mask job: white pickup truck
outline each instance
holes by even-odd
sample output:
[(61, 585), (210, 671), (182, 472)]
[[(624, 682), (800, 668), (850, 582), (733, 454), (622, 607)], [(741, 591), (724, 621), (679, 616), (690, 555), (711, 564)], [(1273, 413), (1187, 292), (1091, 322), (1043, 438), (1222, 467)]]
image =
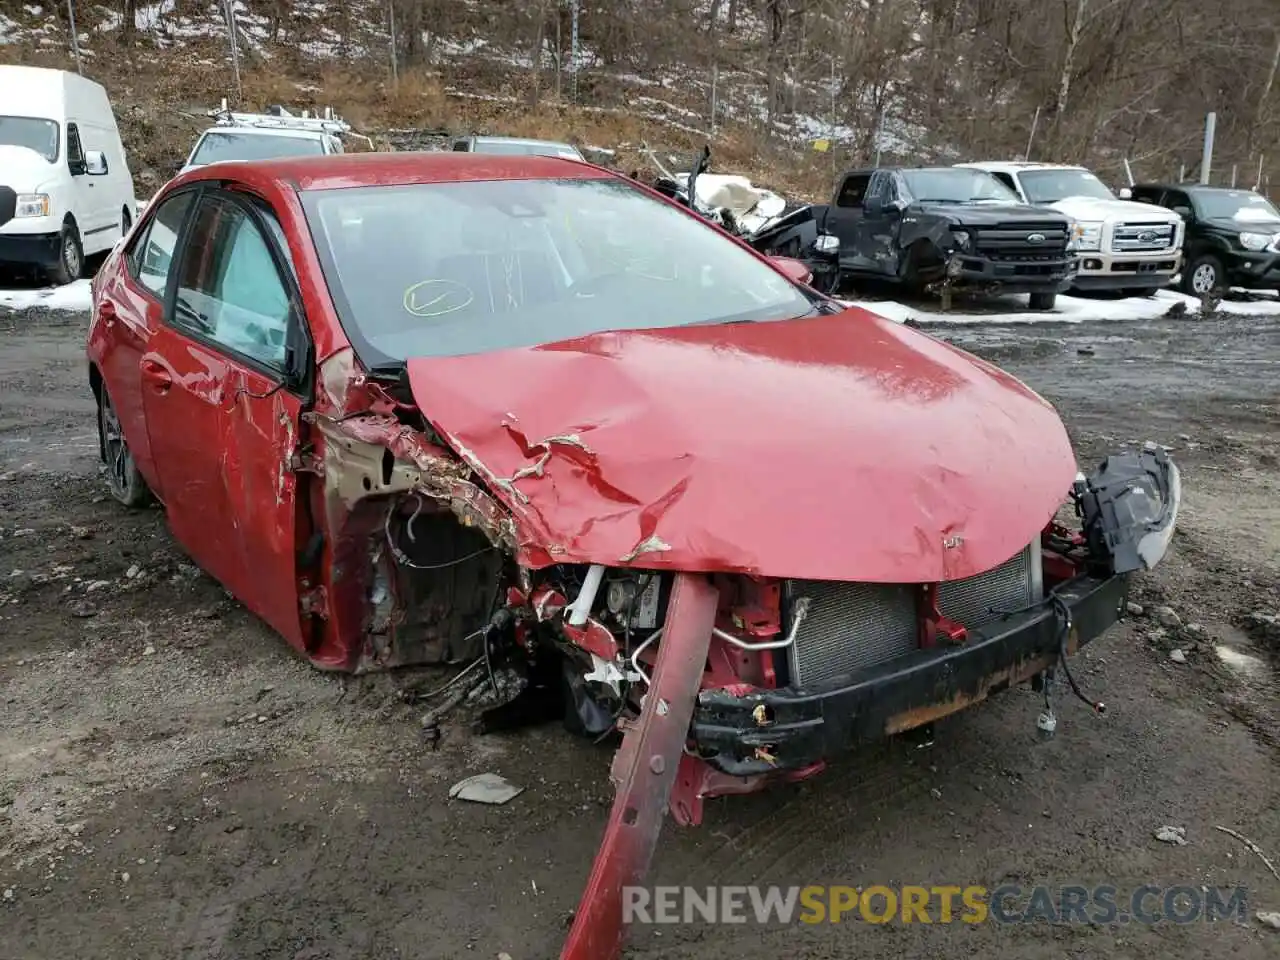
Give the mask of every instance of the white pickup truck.
[(1182, 218), (1171, 211), (1119, 198), (1087, 168), (1077, 166), (1022, 162), (975, 162), (956, 165), (987, 171), (1013, 190), (1028, 204), (1053, 208), (1075, 220), (1075, 246), (1079, 256), (1079, 267), (1071, 286), (1073, 290), (1116, 290), (1128, 295), (1147, 296), (1170, 284), (1179, 269), (1185, 228)]

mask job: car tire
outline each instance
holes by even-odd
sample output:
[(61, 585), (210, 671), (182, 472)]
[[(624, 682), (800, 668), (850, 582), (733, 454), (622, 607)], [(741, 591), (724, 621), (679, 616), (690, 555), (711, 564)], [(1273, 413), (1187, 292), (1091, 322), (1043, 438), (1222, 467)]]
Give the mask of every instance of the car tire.
[(1193, 258), (1182, 270), (1182, 284), (1183, 292), (1194, 297), (1201, 297), (1219, 292), (1224, 286), (1224, 270), (1221, 261), (1213, 255), (1205, 254)]
[(140, 472), (124, 437), (118, 417), (104, 385), (98, 388), (98, 422), (100, 446), (105, 464), (108, 489), (113, 499), (127, 507), (140, 508), (149, 505), (153, 498), (150, 490)]
[(1039, 291), (1029, 294), (1029, 306), (1032, 311), (1046, 311), (1053, 310), (1056, 304), (1057, 292), (1050, 292)]
[(60, 237), (57, 263), (48, 269), (48, 277), (52, 283), (59, 286), (68, 284), (80, 278), (84, 268), (84, 255), (79, 230), (73, 219), (68, 218), (63, 227)]

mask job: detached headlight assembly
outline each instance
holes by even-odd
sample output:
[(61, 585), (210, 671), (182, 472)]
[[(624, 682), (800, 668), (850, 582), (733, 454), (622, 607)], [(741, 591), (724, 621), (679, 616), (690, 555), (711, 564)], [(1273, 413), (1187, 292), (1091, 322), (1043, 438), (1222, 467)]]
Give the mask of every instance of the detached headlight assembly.
[(1239, 234), (1238, 238), (1240, 243), (1246, 250), (1255, 251), (1262, 251), (1272, 242), (1273, 236), (1269, 234), (1265, 234), (1247, 232)]
[(50, 211), (50, 197), (45, 194), (26, 194), (17, 196), (15, 218), (27, 218), (48, 216)]
[(1071, 249), (1086, 251), (1095, 251), (1100, 250), (1101, 246), (1103, 224), (1099, 222), (1074, 222), (1072, 229), (1072, 238)]
[(837, 252), (840, 246), (839, 238), (835, 236), (823, 234), (818, 236), (814, 242), (814, 250), (819, 253), (829, 254)]

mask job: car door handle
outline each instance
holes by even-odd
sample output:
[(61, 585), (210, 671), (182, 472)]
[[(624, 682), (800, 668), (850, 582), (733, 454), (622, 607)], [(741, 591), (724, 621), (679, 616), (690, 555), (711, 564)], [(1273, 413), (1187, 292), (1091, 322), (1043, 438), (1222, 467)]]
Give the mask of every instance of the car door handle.
[(173, 384), (173, 378), (170, 372), (161, 364), (152, 360), (143, 360), (141, 365), (143, 378), (152, 385), (153, 389), (162, 394), (167, 393)]

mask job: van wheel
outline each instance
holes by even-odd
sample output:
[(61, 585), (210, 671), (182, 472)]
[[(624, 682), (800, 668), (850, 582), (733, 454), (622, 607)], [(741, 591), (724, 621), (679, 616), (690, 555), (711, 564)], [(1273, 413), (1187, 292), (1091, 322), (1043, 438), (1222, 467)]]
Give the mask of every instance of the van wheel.
[(124, 506), (136, 508), (148, 505), (152, 499), (152, 494), (138, 469), (126, 442), (119, 419), (103, 383), (98, 390), (98, 416), (101, 448), (105, 459), (108, 489), (112, 497)]
[(1056, 302), (1057, 292), (1032, 292), (1029, 297), (1029, 306), (1032, 311), (1048, 311), (1054, 309)]
[(48, 277), (54, 285), (64, 285), (79, 279), (83, 271), (84, 261), (83, 251), (79, 231), (74, 221), (69, 219), (64, 225), (60, 237), (58, 262), (48, 269)]

